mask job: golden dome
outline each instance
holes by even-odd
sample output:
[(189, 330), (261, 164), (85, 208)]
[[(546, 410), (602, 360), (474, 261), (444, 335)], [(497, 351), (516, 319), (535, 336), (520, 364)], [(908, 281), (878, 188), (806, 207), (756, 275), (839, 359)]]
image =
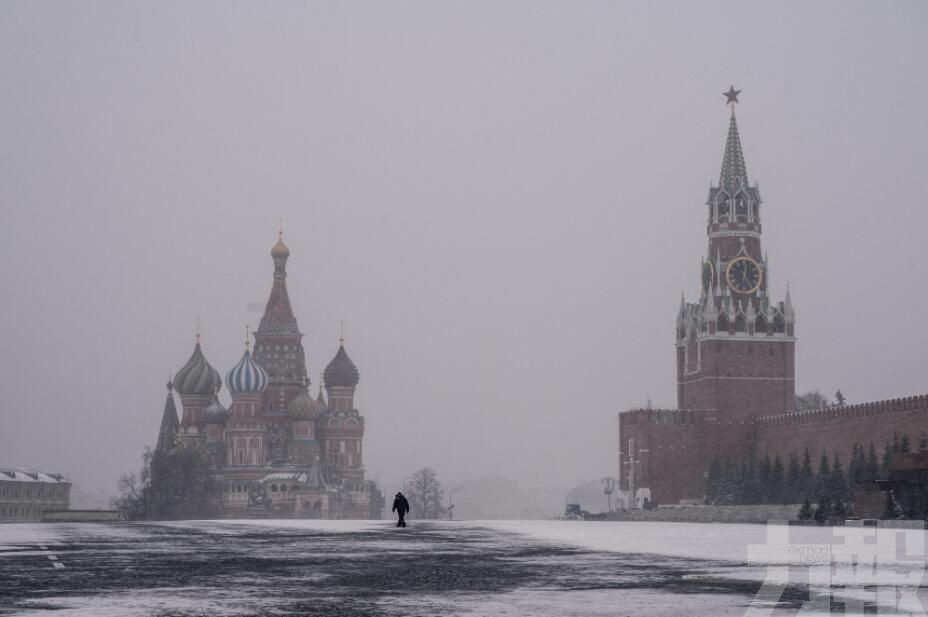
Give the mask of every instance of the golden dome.
[(288, 247), (284, 243), (282, 239), (282, 233), (280, 233), (277, 243), (274, 246), (271, 251), (272, 258), (285, 258), (289, 257), (290, 252)]

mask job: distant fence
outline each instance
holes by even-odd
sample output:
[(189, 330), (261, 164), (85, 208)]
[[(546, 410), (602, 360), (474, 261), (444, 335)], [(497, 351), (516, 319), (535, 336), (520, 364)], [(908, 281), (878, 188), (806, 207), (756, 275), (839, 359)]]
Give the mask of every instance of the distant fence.
[(41, 517), (41, 522), (118, 522), (126, 519), (122, 512), (115, 510), (51, 510), (49, 511), (43, 511)]
[(614, 512), (603, 518), (606, 520), (634, 521), (683, 522), (722, 523), (765, 523), (770, 520), (796, 520), (802, 504), (790, 504), (788, 505), (749, 505), (715, 506), (698, 505), (690, 506), (661, 506), (654, 510), (635, 510)]

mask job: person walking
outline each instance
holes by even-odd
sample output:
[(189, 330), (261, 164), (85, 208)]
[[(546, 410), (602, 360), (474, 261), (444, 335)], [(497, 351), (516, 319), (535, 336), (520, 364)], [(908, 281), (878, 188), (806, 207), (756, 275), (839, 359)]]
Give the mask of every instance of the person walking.
[(409, 512), (410, 508), (408, 501), (401, 492), (397, 492), (393, 504), (392, 511), (397, 513), (399, 518), (396, 527), (406, 527), (405, 518), (406, 513)]

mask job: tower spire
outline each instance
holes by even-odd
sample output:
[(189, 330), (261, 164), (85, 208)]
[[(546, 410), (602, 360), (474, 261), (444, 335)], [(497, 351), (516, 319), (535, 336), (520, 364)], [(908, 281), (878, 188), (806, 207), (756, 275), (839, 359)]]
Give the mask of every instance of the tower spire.
[(286, 283), (287, 273), (285, 268), (291, 252), (282, 239), (282, 228), (278, 228), (278, 241), (270, 251), (274, 266), (272, 286), (263, 315), (254, 334), (255, 340), (254, 360), (267, 372), (270, 385), (276, 388), (286, 386), (289, 397), (295, 396), (301, 387), (306, 364), (305, 355), (301, 341), (303, 335), (300, 331), (292, 308)]
[(739, 188), (748, 186), (748, 179), (734, 106), (738, 102), (737, 97), (741, 91), (736, 91), (733, 87), (726, 93), (722, 93), (728, 98), (728, 102), (731, 106), (731, 116), (720, 176), (719, 186), (731, 194)]
[(156, 451), (164, 451), (171, 450), (175, 445), (180, 423), (178, 419), (177, 412), (173, 396), (173, 381), (169, 378), (167, 385), (167, 396), (163, 412), (162, 420), (156, 447)]

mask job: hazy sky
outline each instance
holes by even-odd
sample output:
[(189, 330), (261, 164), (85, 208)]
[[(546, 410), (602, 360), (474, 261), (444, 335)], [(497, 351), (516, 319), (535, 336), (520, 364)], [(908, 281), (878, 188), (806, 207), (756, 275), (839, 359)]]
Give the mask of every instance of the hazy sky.
[(0, 465), (26, 465), (69, 474), (82, 489), (111, 488), (119, 474), (137, 469), (142, 448), (156, 440), (167, 379), (190, 355), (199, 312), (206, 358), (224, 375), (241, 354), (245, 323), (255, 328), (272, 282), (270, 256), (280, 216), (291, 253), (288, 281), (314, 381), (336, 350), (339, 319), (346, 321), (347, 349), (361, 371), (358, 405), (366, 420), (365, 450), (368, 475), (391, 483), (428, 464), (450, 481), (499, 474), (533, 485), (564, 486), (615, 472), (617, 411), (642, 404), (675, 405), (673, 326), (681, 289), (694, 298), (705, 246), (705, 200), (710, 181), (717, 181), (728, 122), (722, 91), (732, 84), (743, 91), (738, 112), (749, 176), (760, 182), (773, 294), (781, 297), (789, 280), (798, 315), (798, 389), (843, 390), (851, 403), (926, 392), (928, 265), (928, 104), (928, 4), (921, 2), (677, 2), (528, 2), (3, 2), (0, 6), (0, 321)]

